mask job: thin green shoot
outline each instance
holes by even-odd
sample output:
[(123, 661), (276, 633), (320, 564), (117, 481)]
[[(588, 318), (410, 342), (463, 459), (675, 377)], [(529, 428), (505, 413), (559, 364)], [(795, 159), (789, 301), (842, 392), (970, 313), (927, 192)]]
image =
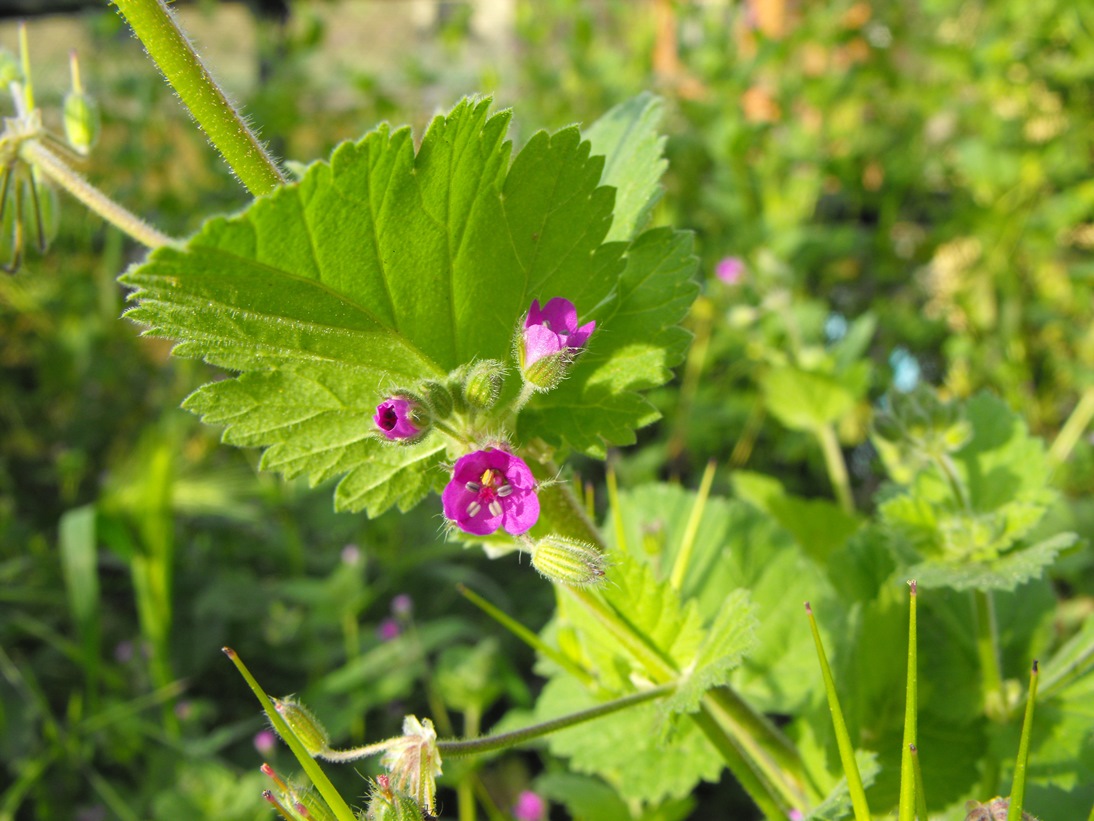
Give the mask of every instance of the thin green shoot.
[(839, 702), (834, 681), (814, 615), (810, 604), (806, 601), (805, 606), (818, 656), (842, 765), (847, 779), (848, 791), (851, 798), (855, 821), (870, 821), (870, 813), (861, 777), (854, 754), (854, 750)]
[(331, 810), (339, 821), (355, 821), (355, 815), (318, 764), (311, 756), (284, 719), (273, 705), (270, 699), (233, 649), (225, 646), (222, 650), (234, 664), (260, 702), (266, 715), (280, 736), (290, 748), (305, 772)]
[(1014, 778), (1012, 784), (1007, 821), (1021, 821), (1023, 813), (1024, 794), (1026, 783), (1027, 768), (1039, 673), (1037, 660), (1034, 660), (1031, 668), (1029, 688), (1018, 753), (1015, 764)]
[(545, 642), (535, 633), (463, 584), (457, 584), (457, 591), (513, 635), (532, 649), (559, 666), (587, 687), (593, 686), (594, 680), (591, 675), (568, 656)]
[(704, 472), (698, 493), (687, 523), (670, 577), (670, 583), (675, 590), (680, 590), (690, 562), (699, 527), (710, 492), (716, 468), (715, 460), (710, 460)]
[(910, 752), (914, 770), (915, 782), (915, 800), (916, 814), (919, 821), (928, 821), (928, 816), (923, 778), (918, 753), (918, 747), (915, 745), (910, 745)]
[(918, 756), (913, 753), (917, 748), (917, 707), (918, 703), (917, 686), (917, 584), (915, 580), (910, 580), (908, 651), (907, 659), (906, 701), (903, 744), (902, 750), (899, 816), (900, 821), (912, 821), (916, 814), (916, 781), (915, 772)]

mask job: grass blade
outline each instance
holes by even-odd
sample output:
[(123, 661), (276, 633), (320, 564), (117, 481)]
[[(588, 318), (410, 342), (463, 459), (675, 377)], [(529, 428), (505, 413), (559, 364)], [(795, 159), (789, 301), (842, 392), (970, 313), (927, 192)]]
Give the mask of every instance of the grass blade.
[(841, 761), (847, 781), (848, 791), (851, 798), (855, 821), (870, 821), (870, 814), (861, 777), (854, 754), (854, 750), (838, 699), (832, 674), (828, 663), (811, 605), (806, 601), (805, 606), (816, 649), (831, 713)]

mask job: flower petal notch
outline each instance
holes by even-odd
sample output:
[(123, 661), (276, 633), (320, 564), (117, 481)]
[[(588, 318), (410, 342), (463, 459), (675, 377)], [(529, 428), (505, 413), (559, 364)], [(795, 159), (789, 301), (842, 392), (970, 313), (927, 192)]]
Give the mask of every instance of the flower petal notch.
[(424, 431), (418, 411), (418, 404), (403, 396), (392, 396), (382, 402), (377, 406), (374, 421), (382, 434), (388, 439), (394, 441), (404, 441), (414, 439), (420, 436)]
[(541, 308), (538, 299), (532, 302), (517, 342), (517, 354), (522, 374), (527, 382), (539, 390), (549, 390), (555, 387), (565, 375), (566, 369), (583, 349), (596, 326), (595, 320), (579, 327), (576, 306), (566, 298), (556, 297), (551, 299)]
[(460, 458), (454, 465), (451, 479), (442, 494), (444, 515), (463, 531), (475, 535), (489, 535), (500, 529), (511, 535), (519, 535), (530, 529), (538, 519), (540, 511), (535, 479), (529, 467), (522, 459), (501, 449), (491, 448), (473, 452)]

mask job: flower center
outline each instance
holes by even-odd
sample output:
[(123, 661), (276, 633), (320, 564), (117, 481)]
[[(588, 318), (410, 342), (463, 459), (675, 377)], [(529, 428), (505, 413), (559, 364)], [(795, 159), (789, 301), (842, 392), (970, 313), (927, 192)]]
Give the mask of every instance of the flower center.
[(381, 406), (378, 413), (379, 419), (378, 425), (385, 431), (392, 431), (396, 426), (398, 422), (398, 416), (394, 407), (390, 404), (386, 404)]
[(499, 471), (488, 467), (481, 475), (479, 482), (466, 482), (465, 489), (477, 495), (465, 508), (469, 516), (476, 516), (485, 505), (492, 516), (501, 516), (504, 508), (499, 500), (510, 496), (513, 492), (513, 488)]

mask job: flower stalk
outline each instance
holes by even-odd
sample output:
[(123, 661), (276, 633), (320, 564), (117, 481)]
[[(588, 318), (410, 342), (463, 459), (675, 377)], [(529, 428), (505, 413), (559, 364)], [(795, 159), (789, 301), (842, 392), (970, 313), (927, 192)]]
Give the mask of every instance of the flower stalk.
[(197, 123), (243, 184), (255, 196), (269, 193), (288, 181), (277, 164), (204, 65), (163, 0), (114, 0), (115, 4), (166, 79), (187, 107)]

